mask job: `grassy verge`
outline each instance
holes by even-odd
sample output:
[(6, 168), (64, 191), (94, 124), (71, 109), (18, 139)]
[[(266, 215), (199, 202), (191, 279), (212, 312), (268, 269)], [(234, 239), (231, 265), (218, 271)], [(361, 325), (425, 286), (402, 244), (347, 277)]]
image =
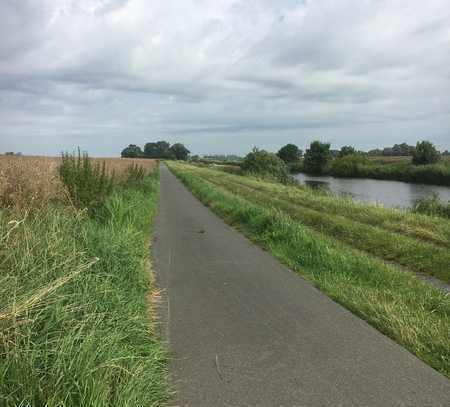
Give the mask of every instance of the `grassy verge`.
[(101, 221), (89, 216), (87, 212), (52, 204), (29, 210), (0, 210), (0, 405), (7, 406), (160, 406), (168, 397), (166, 374), (167, 354), (152, 331), (147, 302), (151, 283), (149, 270), (148, 245), (152, 219), (155, 211), (159, 188), (159, 175), (155, 172), (129, 187), (117, 186), (104, 204), (109, 216)]
[(398, 264), (414, 271), (432, 275), (446, 281), (450, 281), (450, 222), (427, 216), (356, 203), (350, 200), (317, 193), (304, 188), (299, 188), (253, 179), (249, 177), (237, 176), (203, 168), (195, 170), (197, 174), (219, 186), (267, 208), (275, 207), (287, 213), (293, 218), (327, 235), (373, 255)]
[(180, 164), (171, 163), (170, 168), (192, 191), (201, 200), (230, 223), (237, 226), (251, 239), (270, 251), (293, 270), (299, 273), (335, 300), (340, 303), (409, 350), (431, 366), (450, 378), (450, 296), (422, 282), (412, 274), (403, 272), (377, 259), (354, 250), (348, 245), (314, 230), (295, 219), (284, 211), (274, 207), (267, 207), (205, 179), (199, 169)]
[(333, 215), (343, 216), (362, 223), (383, 228), (387, 230), (444, 246), (450, 247), (450, 222), (435, 217), (425, 216), (420, 216), (419, 213), (434, 214), (430, 209), (428, 213), (424, 210), (413, 213), (407, 210), (400, 210), (387, 208), (376, 205), (370, 205), (356, 201), (348, 197), (334, 195), (321, 191), (314, 191), (307, 187), (299, 186), (295, 188), (278, 183), (247, 177), (217, 177), (216, 172), (209, 172), (210, 179), (218, 179), (222, 182), (233, 183), (256, 191), (260, 191), (270, 196), (280, 198), (294, 204), (303, 206)]

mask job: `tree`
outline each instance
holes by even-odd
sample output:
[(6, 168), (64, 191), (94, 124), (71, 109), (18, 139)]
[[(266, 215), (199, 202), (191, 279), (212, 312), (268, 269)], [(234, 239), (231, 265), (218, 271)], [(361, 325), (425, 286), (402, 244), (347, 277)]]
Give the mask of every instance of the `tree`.
[(155, 142), (146, 143), (144, 147), (144, 156), (147, 158), (157, 158), (164, 159), (175, 158), (170, 148), (170, 144), (165, 141), (159, 141)]
[(277, 156), (281, 159), (287, 164), (288, 163), (298, 162), (301, 158), (302, 154), (302, 152), (296, 145), (292, 144), (288, 144), (283, 147), (277, 152)]
[(311, 173), (316, 174), (320, 174), (324, 172), (328, 165), (331, 158), (330, 147), (330, 143), (322, 143), (319, 141), (315, 141), (310, 144), (310, 148), (306, 151), (304, 159), (304, 167), (305, 171)]
[(141, 149), (140, 147), (133, 144), (130, 144), (129, 146), (122, 150), (121, 155), (121, 157), (126, 158), (133, 158), (142, 157), (143, 154)]
[(436, 163), (440, 159), (440, 154), (432, 143), (427, 141), (421, 141), (423, 142), (418, 142), (413, 153), (413, 157), (412, 162), (415, 165), (423, 165)]
[(255, 147), (244, 159), (241, 165), (241, 168), (244, 172), (252, 174), (272, 177), (277, 179), (282, 182), (286, 182), (289, 180), (289, 176), (286, 164), (276, 154), (270, 153), (264, 150), (260, 150)]
[(356, 151), (354, 147), (350, 146), (343, 146), (340, 150), (338, 154), (339, 159), (340, 158), (344, 157), (348, 155), (351, 155), (356, 154)]
[(190, 152), (184, 145), (180, 143), (175, 143), (177, 144), (173, 144), (170, 148), (170, 150), (174, 156), (176, 160), (187, 160), (188, 156), (189, 156)]

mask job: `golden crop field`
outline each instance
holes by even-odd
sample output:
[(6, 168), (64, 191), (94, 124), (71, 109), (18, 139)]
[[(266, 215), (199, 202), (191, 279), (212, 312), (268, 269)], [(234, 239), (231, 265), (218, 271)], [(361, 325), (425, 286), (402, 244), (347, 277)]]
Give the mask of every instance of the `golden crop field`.
[[(58, 166), (61, 158), (57, 157), (29, 156), (0, 156), (0, 205), (7, 206), (20, 206), (27, 205), (31, 203), (44, 203), (50, 200), (63, 197), (64, 195), (64, 190), (58, 176)], [(149, 171), (156, 167), (156, 160), (142, 159), (116, 158), (93, 158), (93, 162), (105, 162), (107, 170), (110, 172), (114, 171), (115, 175), (120, 179), (128, 167), (133, 163), (138, 164)]]

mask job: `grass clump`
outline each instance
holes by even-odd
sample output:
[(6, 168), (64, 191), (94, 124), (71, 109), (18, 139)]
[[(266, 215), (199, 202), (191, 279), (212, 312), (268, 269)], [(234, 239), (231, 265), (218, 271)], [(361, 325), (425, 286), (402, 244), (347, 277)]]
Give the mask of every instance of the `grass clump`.
[(0, 406), (162, 406), (169, 396), (167, 385), (167, 353), (154, 333), (148, 309), (148, 297), (152, 284), (149, 268), (149, 235), (158, 197), (159, 178), (156, 171), (133, 185), (117, 185), (104, 201), (104, 210), (108, 214), (102, 221), (72, 207), (48, 206), (31, 211), (0, 209)]
[(145, 169), (141, 166), (137, 164), (133, 163), (132, 163), (127, 167), (126, 172), (126, 177), (125, 184), (127, 185), (140, 183), (145, 178), (146, 174), (146, 173)]
[(402, 271), (378, 259), (354, 249), (336, 239), (330, 238), (299, 221), (278, 207), (261, 205), (262, 199), (251, 201), (238, 191), (234, 192), (205, 179), (202, 172), (184, 165), (171, 163), (170, 167), (175, 173), (192, 191), (201, 200), (230, 223), (238, 226), (250, 238), (271, 252), (293, 270), (299, 273), (331, 297), (412, 352), (435, 369), (450, 377), (450, 297), (446, 293), (423, 282), (413, 274)]
[(413, 207), (413, 211), (419, 213), (447, 218), (450, 218), (450, 200), (447, 204), (442, 202), (437, 194), (432, 194), (431, 196), (427, 197), (420, 198), (415, 201)]
[(114, 173), (108, 174), (106, 167), (106, 163), (94, 163), (89, 158), (86, 152), (82, 153), (78, 149), (78, 155), (67, 153), (62, 153), (62, 160), (58, 168), (60, 178), (67, 190), (72, 203), (79, 208), (87, 208), (90, 214), (96, 216), (102, 216), (105, 203), (107, 198), (112, 192), (114, 184)]

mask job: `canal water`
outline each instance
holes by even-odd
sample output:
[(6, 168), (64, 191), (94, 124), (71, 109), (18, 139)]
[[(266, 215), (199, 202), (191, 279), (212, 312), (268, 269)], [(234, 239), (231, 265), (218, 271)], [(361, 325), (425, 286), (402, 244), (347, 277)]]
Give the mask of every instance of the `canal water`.
[(438, 195), (444, 202), (450, 201), (450, 187), (439, 186), (391, 181), (371, 179), (349, 178), (340, 178), (328, 176), (312, 176), (300, 173), (293, 176), (301, 183), (305, 184), (313, 188), (325, 190), (337, 194), (347, 194), (360, 201), (380, 203), (387, 207), (411, 207), (418, 198), (427, 197), (434, 193)]

